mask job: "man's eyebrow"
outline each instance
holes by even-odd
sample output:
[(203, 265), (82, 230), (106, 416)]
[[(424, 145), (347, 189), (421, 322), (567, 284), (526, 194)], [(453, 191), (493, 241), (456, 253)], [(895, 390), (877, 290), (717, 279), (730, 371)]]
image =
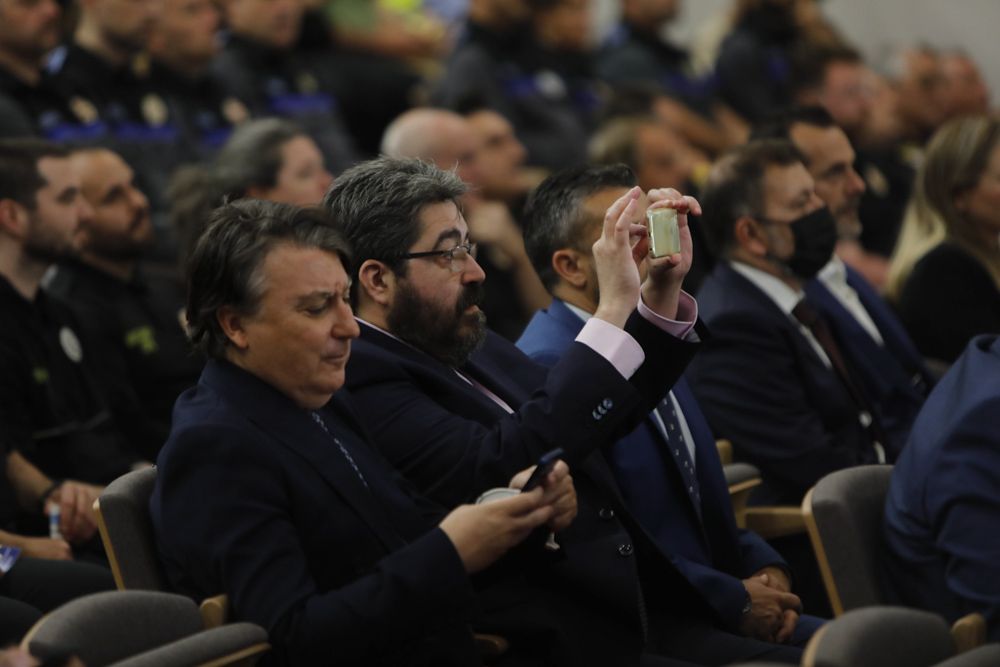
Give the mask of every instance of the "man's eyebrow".
[(325, 290), (318, 290), (296, 297), (296, 305), (300, 306), (315, 302), (319, 300), (323, 301), (327, 301), (334, 298), (335, 294)]
[(452, 229), (441, 232), (434, 244), (435, 249), (445, 240), (453, 239), (459, 243), (462, 239), (462, 234), (456, 229)]
[(108, 191), (104, 193), (100, 200), (103, 203), (107, 203), (112, 201), (121, 194), (124, 190), (123, 186), (119, 184), (114, 185), (116, 186), (111, 187)]
[(73, 200), (77, 196), (80, 191), (78, 187), (74, 186), (69, 186), (62, 191), (57, 195), (56, 199), (61, 202), (69, 202)]

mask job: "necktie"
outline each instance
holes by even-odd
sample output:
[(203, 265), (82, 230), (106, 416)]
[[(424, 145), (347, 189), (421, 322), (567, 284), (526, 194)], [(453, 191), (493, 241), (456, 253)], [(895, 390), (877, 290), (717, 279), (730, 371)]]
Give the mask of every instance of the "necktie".
[(862, 389), (856, 374), (852, 369), (849, 362), (842, 353), (838, 344), (826, 322), (820, 314), (806, 299), (802, 299), (792, 311), (793, 316), (811, 331), (820, 346), (828, 356), (835, 371), (845, 386), (860, 411), (859, 420), (873, 441), (878, 460), (883, 463), (885, 459), (883, 444), (888, 441), (870, 401)]
[(681, 473), (684, 485), (699, 515), (701, 510), (700, 491), (694, 463), (691, 458), (689, 450), (684, 438), (674, 403), (668, 395), (656, 409), (662, 432), (669, 451)]
[(363, 485), (368, 489), (368, 484), (358, 466), (348, 450), (341, 442), (338, 438), (331, 433), (321, 416), (318, 412), (310, 412), (311, 417), (333, 441), (337, 446), (339, 450), (351, 467)]

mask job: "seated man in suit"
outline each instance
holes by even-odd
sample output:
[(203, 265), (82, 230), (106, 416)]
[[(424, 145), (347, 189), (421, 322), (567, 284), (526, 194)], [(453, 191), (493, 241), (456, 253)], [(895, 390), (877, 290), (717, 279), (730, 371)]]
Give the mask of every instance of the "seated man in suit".
[[(818, 618), (799, 623), (798, 607), (780, 607), (785, 598), (774, 591), (790, 592), (788, 569), (780, 555), (755, 533), (737, 529), (715, 439), (684, 379), (679, 379), (666, 399), (634, 431), (604, 450), (628, 508), (685, 577), (705, 596), (724, 629), (763, 640), (804, 644), (815, 630)], [(599, 236), (604, 209), (634, 186), (637, 178), (626, 165), (573, 168), (555, 174), (544, 181), (529, 200), (525, 223), (526, 248), (543, 280), (554, 297), (551, 307), (536, 314), (516, 345), (532, 358), (549, 367), (558, 361), (595, 310), (600, 293), (590, 248)]]
[(942, 613), (950, 622), (974, 611), (986, 615), (990, 641), (1000, 641), (1000, 541), (996, 527), (1000, 521), (1000, 434), (995, 427), (1000, 406), (1000, 336), (984, 335), (973, 339), (964, 352), (931, 393), (915, 423), (908, 443), (893, 470), (885, 511), (886, 574), (890, 596), (899, 603)]
[(664, 655), (709, 665), (763, 657), (797, 662), (801, 651), (718, 632), (712, 608), (683, 577), (631, 516), (599, 448), (609, 445), (641, 423), (677, 380), (697, 345), (684, 339), (696, 319), (696, 303), (679, 289), (692, 255), (685, 214), (698, 203), (671, 191), (657, 195), (679, 211), (684, 252), (650, 262), (647, 280), (641, 282), (637, 262), (648, 250), (637, 188), (630, 189), (606, 210), (601, 237), (594, 245), (594, 265), (603, 285), (595, 314), (551, 370), (537, 364), (487, 328), (477, 303), (485, 277), (458, 202), (466, 187), (455, 174), (416, 160), (382, 158), (356, 166), (341, 175), (324, 201), (344, 228), (357, 254), (357, 272), (352, 288), (362, 329), (348, 372), (349, 385), (378, 447), (392, 463), (434, 499), (450, 507), (470, 499), (480, 487), (494, 485), (554, 447), (562, 447), (573, 469), (581, 511), (576, 521), (560, 538), (565, 558), (553, 564), (543, 581), (577, 600), (579, 664), (661, 664)]
[(885, 460), (883, 446), (885, 439), (876, 408), (865, 395), (846, 355), (841, 353), (825, 321), (807, 301), (804, 287), (830, 259), (837, 238), (835, 220), (818, 196), (799, 152), (788, 141), (766, 140), (753, 142), (722, 158), (713, 168), (704, 196), (706, 214), (701, 221), (718, 263), (699, 292), (702, 316), (713, 334), (689, 369), (688, 379), (716, 435), (731, 440), (738, 454), (761, 470), (764, 482), (755, 492), (756, 501), (767, 504), (797, 504), (816, 481), (829, 472), (849, 466)]
[(802, 154), (807, 169), (814, 180), (816, 193), (829, 208), (837, 224), (838, 244), (830, 260), (804, 288), (809, 298), (827, 318), (839, 343), (854, 362), (865, 390), (880, 409), (891, 452), (896, 456), (907, 440), (911, 426), (933, 383), (933, 378), (901, 322), (868, 281), (851, 266), (861, 228), (858, 212), (865, 183), (854, 169), (855, 153), (845, 132), (835, 124), (829, 113), (820, 107), (799, 107), (775, 116), (754, 130), (752, 139), (772, 138), (790, 140)]
[(193, 342), (211, 358), (197, 385), (178, 398), (171, 434), (158, 459), (159, 472), (151, 504), (155, 535), (169, 580), (181, 592), (199, 598), (225, 591), (229, 595), (235, 618), (259, 623), (270, 632), (272, 664), (323, 664), (335, 657), (338, 664), (393, 665), (481, 665), (467, 626), (475, 600), (469, 575), (483, 570), (542, 523), (561, 531), (575, 515), (575, 497), (565, 464), (558, 464), (539, 489), (489, 504), (460, 507), (448, 514), (414, 494), (367, 443), (342, 387), (352, 339), (359, 334), (348, 300), (347, 245), (323, 211), (264, 202), (242, 201), (219, 208), (192, 256), (187, 313)]

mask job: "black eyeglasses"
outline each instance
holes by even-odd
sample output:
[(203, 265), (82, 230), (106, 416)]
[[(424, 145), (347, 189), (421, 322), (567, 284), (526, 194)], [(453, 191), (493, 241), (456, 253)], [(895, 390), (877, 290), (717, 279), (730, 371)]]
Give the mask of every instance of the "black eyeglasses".
[(460, 273), (465, 269), (467, 258), (476, 258), (478, 245), (472, 241), (459, 244), (448, 250), (439, 250), (404, 254), (399, 259), (406, 260), (420, 258), (444, 258), (448, 260), (450, 269), (453, 273)]

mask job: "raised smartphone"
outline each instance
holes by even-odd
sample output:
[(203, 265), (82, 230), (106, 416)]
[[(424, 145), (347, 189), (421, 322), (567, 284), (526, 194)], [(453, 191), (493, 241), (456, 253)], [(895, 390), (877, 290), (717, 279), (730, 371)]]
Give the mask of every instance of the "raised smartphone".
[(680, 241), (676, 210), (668, 208), (656, 208), (647, 211), (648, 226), (650, 238), (652, 256), (656, 258), (675, 254), (680, 252)]

